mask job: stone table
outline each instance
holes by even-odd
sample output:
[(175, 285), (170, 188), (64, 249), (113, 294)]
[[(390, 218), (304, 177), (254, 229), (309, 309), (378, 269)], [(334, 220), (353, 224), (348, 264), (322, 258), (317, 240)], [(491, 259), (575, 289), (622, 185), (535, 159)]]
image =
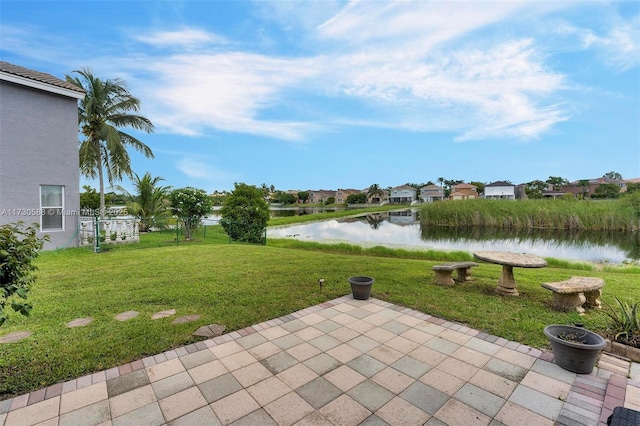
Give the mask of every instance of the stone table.
[(473, 252), (476, 259), (496, 264), (503, 265), (502, 273), (495, 291), (502, 295), (513, 296), (518, 296), (517, 286), (513, 274), (513, 267), (532, 268), (541, 268), (547, 266), (547, 262), (543, 259), (534, 255), (518, 253), (493, 251)]

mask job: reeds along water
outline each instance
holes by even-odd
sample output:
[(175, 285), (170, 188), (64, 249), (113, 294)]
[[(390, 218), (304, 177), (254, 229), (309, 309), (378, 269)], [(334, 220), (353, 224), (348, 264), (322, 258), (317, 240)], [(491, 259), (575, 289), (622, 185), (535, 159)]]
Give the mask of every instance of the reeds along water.
[(640, 209), (630, 200), (625, 199), (601, 201), (547, 200), (489, 200), (483, 199), (437, 202), (423, 205), (420, 210), (420, 221), (422, 225), (433, 226), (453, 226), (460, 227), (471, 226), (520, 229), (558, 229), (580, 231), (621, 231), (626, 232), (637, 231), (640, 226)]

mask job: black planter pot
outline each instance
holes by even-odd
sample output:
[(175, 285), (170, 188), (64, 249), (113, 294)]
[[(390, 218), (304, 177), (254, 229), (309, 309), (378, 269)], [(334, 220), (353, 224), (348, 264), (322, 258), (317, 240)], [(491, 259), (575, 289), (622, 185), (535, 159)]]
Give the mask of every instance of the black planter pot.
[(369, 298), (372, 285), (374, 283), (374, 279), (370, 277), (364, 276), (355, 276), (348, 278), (348, 280), (351, 286), (352, 294), (355, 299), (361, 300), (365, 300)]
[[(605, 340), (597, 334), (583, 328), (569, 325), (549, 325), (544, 328), (544, 333), (549, 340), (553, 351), (556, 364), (562, 368), (575, 373), (582, 374), (588, 374), (592, 372), (594, 367), (597, 356), (606, 344)], [(568, 334), (580, 336), (581, 343), (562, 339), (558, 335)]]

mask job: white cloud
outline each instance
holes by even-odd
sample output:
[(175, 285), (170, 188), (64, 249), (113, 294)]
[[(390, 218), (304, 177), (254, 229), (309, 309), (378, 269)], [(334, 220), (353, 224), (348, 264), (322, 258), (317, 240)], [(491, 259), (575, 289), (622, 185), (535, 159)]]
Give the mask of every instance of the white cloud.
[(225, 37), (202, 30), (187, 28), (174, 31), (159, 31), (148, 34), (134, 35), (133, 38), (142, 42), (158, 47), (173, 46), (177, 46), (181, 47), (208, 44), (228, 44), (229, 42)]
[(176, 168), (190, 178), (212, 182), (227, 182), (233, 180), (233, 175), (222, 170), (217, 169), (209, 163), (189, 157), (184, 157), (177, 161)]

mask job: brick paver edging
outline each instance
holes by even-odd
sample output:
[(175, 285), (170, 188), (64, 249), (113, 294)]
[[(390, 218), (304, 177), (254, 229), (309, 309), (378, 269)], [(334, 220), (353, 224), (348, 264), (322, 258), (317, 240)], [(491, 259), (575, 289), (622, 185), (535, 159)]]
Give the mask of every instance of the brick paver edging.
[[(217, 346), (254, 333), (271, 328), (352, 300), (352, 296), (345, 296), (283, 316), (257, 324), (210, 339), (184, 346), (103, 371), (94, 373), (62, 383), (57, 384), (0, 402), (0, 415), (79, 389), (114, 378), (185, 355)], [(597, 375), (578, 375), (564, 404), (557, 424), (602, 424), (612, 412), (613, 408), (624, 404), (627, 386), (640, 389), (640, 383), (602, 369), (597, 369)], [(470, 328), (464, 325), (444, 320), (412, 309), (399, 306), (383, 301), (371, 298), (369, 302), (474, 337), (546, 361), (553, 362), (553, 352), (545, 351)]]

